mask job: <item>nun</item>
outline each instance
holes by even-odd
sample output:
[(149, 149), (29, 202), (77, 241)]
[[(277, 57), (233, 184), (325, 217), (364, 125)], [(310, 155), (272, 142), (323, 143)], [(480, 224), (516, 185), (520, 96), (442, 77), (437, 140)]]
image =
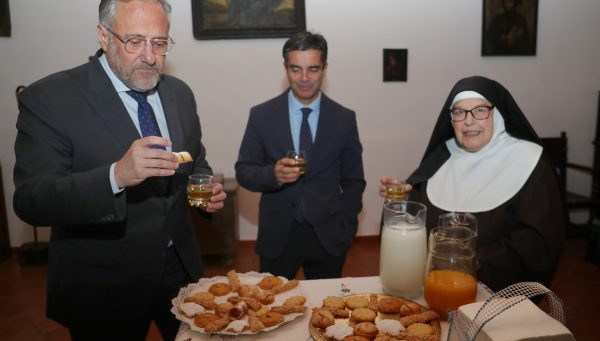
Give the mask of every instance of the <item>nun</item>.
[[(427, 224), (428, 230), (436, 226), (439, 215), (449, 212), (470, 212), (478, 219), (478, 238), (477, 243), (478, 279), (493, 290), (497, 291), (517, 282), (536, 281), (548, 286), (554, 276), (561, 253), (566, 229), (566, 214), (556, 173), (544, 151), (538, 136), (509, 92), (499, 82), (480, 76), (472, 76), (458, 81), (449, 94), (443, 106), (420, 165), (407, 179), (406, 190), (410, 190), (410, 200), (420, 202), (427, 206)], [(384, 176), (381, 180), (380, 193), (384, 197), (384, 185), (392, 178)]]

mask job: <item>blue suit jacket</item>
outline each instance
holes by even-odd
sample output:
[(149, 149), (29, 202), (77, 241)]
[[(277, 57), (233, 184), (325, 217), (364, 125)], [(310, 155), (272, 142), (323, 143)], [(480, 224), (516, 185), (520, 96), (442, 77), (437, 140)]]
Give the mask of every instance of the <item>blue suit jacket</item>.
[[(355, 113), (322, 94), (319, 122), (310, 160), (308, 160), (306, 174), (298, 181), (303, 181), (306, 198), (306, 220), (312, 224), (321, 243), (330, 254), (340, 256), (349, 249), (356, 233), (358, 221), (357, 217), (362, 207), (362, 195), (365, 185), (362, 161), (362, 148), (359, 138)], [(279, 185), (274, 175), (274, 164), (285, 155), (287, 151), (294, 149), (290, 127), (288, 103), (288, 91), (251, 109), (249, 119), (236, 164), (236, 178), (241, 185), (251, 191), (262, 192), (259, 210), (259, 227), (256, 248), (258, 254), (265, 257), (274, 258), (281, 254), (288, 241), (295, 211), (300, 199), (297, 183)]]

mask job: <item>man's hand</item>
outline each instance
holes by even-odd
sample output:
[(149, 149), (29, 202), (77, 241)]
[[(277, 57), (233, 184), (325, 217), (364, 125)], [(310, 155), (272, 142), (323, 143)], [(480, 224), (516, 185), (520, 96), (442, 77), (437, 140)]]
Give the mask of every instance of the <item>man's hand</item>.
[(296, 166), (296, 160), (291, 158), (283, 158), (279, 159), (275, 165), (275, 176), (277, 180), (280, 184), (289, 183), (297, 181), (300, 176), (300, 168)]
[(225, 200), (227, 196), (223, 189), (223, 185), (220, 183), (214, 183), (212, 187), (212, 195), (209, 203), (205, 211), (211, 213), (215, 212), (223, 208), (224, 204), (224, 200)]
[(137, 185), (149, 177), (160, 176), (171, 176), (179, 166), (176, 156), (173, 153), (160, 149), (149, 148), (153, 145), (157, 145), (166, 147), (171, 145), (171, 141), (162, 137), (148, 136), (133, 142), (131, 146), (122, 158), (115, 164), (114, 171), (116, 184), (121, 188), (133, 186)]

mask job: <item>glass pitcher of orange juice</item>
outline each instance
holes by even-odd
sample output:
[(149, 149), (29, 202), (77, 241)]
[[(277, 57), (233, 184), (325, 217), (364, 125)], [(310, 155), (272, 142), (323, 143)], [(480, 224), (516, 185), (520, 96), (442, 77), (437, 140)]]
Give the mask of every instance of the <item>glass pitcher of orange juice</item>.
[(424, 287), (424, 297), (430, 308), (438, 312), (446, 320), (449, 312), (455, 310), (462, 305), (474, 302), (476, 298), (477, 288), (475, 251), (477, 234), (474, 230), (464, 226), (452, 225), (448, 226), (437, 226), (430, 231), (426, 272)]

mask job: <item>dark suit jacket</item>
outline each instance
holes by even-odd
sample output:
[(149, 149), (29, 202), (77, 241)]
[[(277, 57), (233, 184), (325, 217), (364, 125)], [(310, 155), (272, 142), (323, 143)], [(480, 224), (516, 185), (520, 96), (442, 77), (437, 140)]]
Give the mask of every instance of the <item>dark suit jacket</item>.
[[(346, 252), (351, 245), (357, 230), (357, 217), (362, 207), (362, 195), (365, 185), (362, 161), (362, 147), (360, 141), (354, 112), (340, 105), (322, 94), (320, 113), (316, 136), (310, 159), (307, 163), (306, 174), (300, 178), (306, 194), (306, 220), (312, 224), (321, 243), (330, 254), (339, 256)], [(273, 259), (282, 253), (289, 237), (296, 207), (300, 199), (297, 183), (279, 185), (274, 174), (274, 166), (277, 161), (286, 155), (287, 150), (294, 150), (290, 127), (288, 103), (288, 90), (275, 98), (252, 108), (236, 165), (236, 178), (241, 185), (251, 191), (262, 192), (259, 210), (259, 227), (256, 248), (258, 255)]]
[[(190, 88), (178, 79), (166, 75), (159, 81), (158, 90), (165, 113), (174, 151), (189, 151), (195, 163), (182, 164), (174, 175), (168, 178), (151, 178), (116, 195), (112, 192), (109, 177), (109, 166), (123, 156), (133, 141), (141, 138), (123, 104), (96, 57), (89, 62), (76, 68), (51, 75), (31, 85), (20, 94), (19, 102), (18, 132), (15, 145), (16, 161), (14, 172), (15, 190), (13, 202), (15, 211), (20, 218), (33, 225), (52, 226), (49, 262), (47, 316), (68, 326), (87, 324), (100, 325), (137, 316), (146, 310), (161, 278), (165, 260), (167, 239), (170, 235), (192, 279), (198, 279), (202, 272), (199, 249), (189, 214), (186, 193), (187, 177), (193, 172), (210, 172), (205, 156), (194, 97)], [(160, 190), (160, 184), (168, 187), (168, 191)]]

